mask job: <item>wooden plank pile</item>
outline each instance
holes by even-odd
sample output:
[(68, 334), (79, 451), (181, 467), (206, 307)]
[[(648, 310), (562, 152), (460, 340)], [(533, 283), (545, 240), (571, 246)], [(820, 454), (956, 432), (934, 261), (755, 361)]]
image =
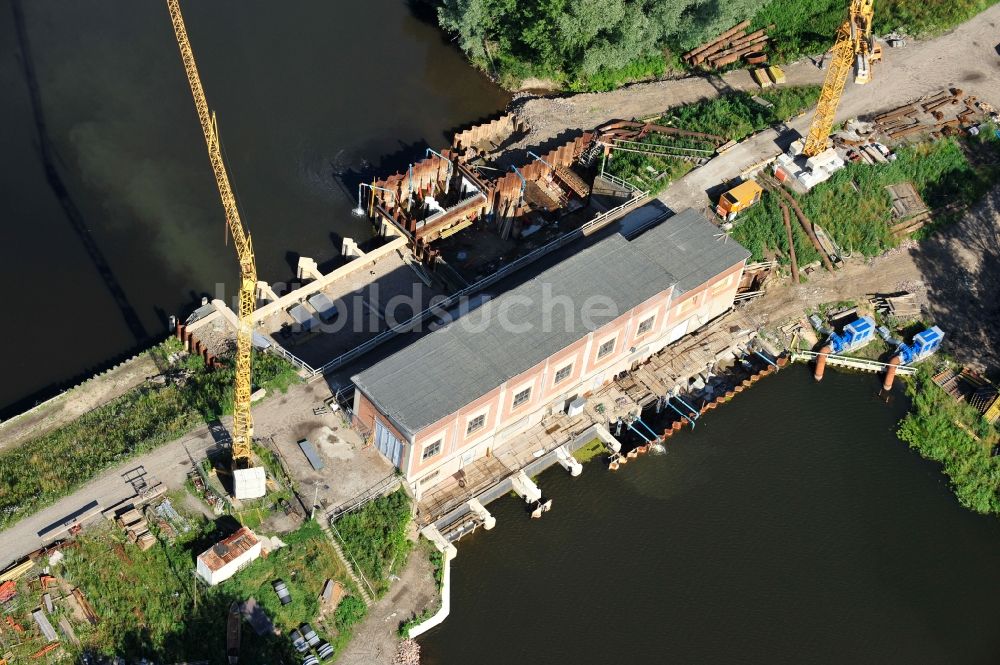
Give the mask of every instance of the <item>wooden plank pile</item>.
[(757, 55), (766, 45), (768, 39), (767, 30), (775, 28), (772, 25), (748, 34), (746, 31), (750, 24), (749, 20), (740, 23), (711, 40), (684, 54), (683, 58), (690, 66), (703, 66), (710, 69), (714, 69), (728, 65), (744, 57), (753, 64), (759, 64), (767, 59), (761, 54)]
[(130, 542), (134, 543), (142, 550), (147, 550), (155, 544), (155, 538), (149, 530), (147, 522), (143, 514), (134, 508), (130, 508), (117, 516), (116, 523), (125, 530)]
[(883, 296), (877, 296), (870, 299), (871, 304), (884, 315), (888, 315), (898, 319), (913, 319), (918, 318), (921, 314), (921, 307), (914, 293), (905, 292), (897, 295)]

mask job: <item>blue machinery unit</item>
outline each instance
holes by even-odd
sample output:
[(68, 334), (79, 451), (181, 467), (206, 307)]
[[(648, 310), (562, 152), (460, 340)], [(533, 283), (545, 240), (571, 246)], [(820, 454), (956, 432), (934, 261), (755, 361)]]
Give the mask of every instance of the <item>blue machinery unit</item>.
[(874, 339), (876, 328), (874, 321), (869, 316), (864, 316), (853, 321), (844, 326), (842, 333), (832, 332), (829, 337), (829, 344), (832, 349), (832, 353), (837, 354), (854, 351), (865, 346)]
[(921, 360), (932, 354), (939, 348), (944, 336), (943, 332), (938, 326), (934, 326), (914, 335), (912, 344), (901, 344), (896, 354), (900, 357), (902, 364), (910, 364)]

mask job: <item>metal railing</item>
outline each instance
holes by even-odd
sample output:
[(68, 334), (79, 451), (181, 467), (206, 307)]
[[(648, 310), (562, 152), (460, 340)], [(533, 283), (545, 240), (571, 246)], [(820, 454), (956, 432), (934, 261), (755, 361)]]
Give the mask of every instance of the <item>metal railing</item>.
[(492, 285), (543, 256), (601, 228), (629, 210), (645, 203), (648, 192), (639, 192), (630, 200), (597, 216), (577, 229), (570, 231), (525, 255), (478, 281), (437, 302), (418, 313), (409, 319), (386, 330), (356, 347), (336, 357), (319, 368), (312, 370), (312, 375), (324, 374), (340, 367), (373, 349), (402, 332), (411, 332), (433, 315), (442, 313), (459, 302), (461, 298), (470, 296)]
[(395, 474), (391, 474), (363, 492), (340, 504), (327, 512), (326, 516), (331, 523), (335, 521), (340, 517), (345, 514), (359, 509), (368, 503), (381, 497), (397, 489), (401, 481), (399, 476)]
[(607, 172), (601, 172), (599, 177), (621, 188), (631, 192), (633, 197), (638, 193), (642, 193), (641, 188), (619, 177)]

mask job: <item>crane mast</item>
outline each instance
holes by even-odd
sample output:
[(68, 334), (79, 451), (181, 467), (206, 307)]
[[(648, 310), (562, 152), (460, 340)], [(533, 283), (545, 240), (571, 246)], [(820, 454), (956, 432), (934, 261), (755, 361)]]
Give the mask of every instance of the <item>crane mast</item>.
[(857, 64), (856, 83), (862, 84), (870, 81), (872, 57), (876, 50), (872, 38), (873, 0), (851, 0), (848, 19), (838, 29), (830, 63), (818, 101), (816, 114), (811, 124), (802, 152), (808, 157), (816, 156), (829, 146), (829, 138), (847, 79), (852, 67)]
[(191, 90), (197, 114), (205, 139), (209, 157), (224, 210), (229, 233), (232, 238), (240, 266), (240, 278), (236, 360), (232, 454), (234, 469), (246, 468), (252, 465), (253, 455), (252, 447), (253, 421), (251, 413), (251, 378), (252, 316), (256, 306), (256, 269), (251, 239), (242, 222), (221, 152), (215, 114), (210, 111), (200, 78), (178, 0), (166, 0), (183, 64)]

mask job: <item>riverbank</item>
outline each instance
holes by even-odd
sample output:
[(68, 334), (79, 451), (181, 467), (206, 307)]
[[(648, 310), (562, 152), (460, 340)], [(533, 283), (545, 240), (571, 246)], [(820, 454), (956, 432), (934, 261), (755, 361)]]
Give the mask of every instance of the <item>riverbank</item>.
[[(625, 2), (602, 14), (584, 5), (572, 3), (530, 8), (511, 7), (497, 0), (478, 0), (472, 3), (449, 0), (418, 5), (461, 47), (473, 65), (494, 77), (502, 86), (515, 91), (527, 82), (542, 80), (547, 86), (576, 91), (611, 90), (636, 81), (700, 71), (709, 64), (696, 67), (681, 56), (695, 47), (708, 45), (721, 34), (764, 38), (752, 43), (779, 65), (802, 56), (826, 52), (831, 47), (838, 27), (848, 18), (843, 3), (802, 0), (775, 0), (764, 3), (732, 3), (713, 12), (701, 11), (694, 0), (674, 0), (668, 3)], [(892, 32), (897, 40), (933, 37), (969, 19), (994, 4), (994, 0), (953, 3), (924, 3), (919, 0), (897, 0), (875, 8), (872, 27), (876, 36)]]

